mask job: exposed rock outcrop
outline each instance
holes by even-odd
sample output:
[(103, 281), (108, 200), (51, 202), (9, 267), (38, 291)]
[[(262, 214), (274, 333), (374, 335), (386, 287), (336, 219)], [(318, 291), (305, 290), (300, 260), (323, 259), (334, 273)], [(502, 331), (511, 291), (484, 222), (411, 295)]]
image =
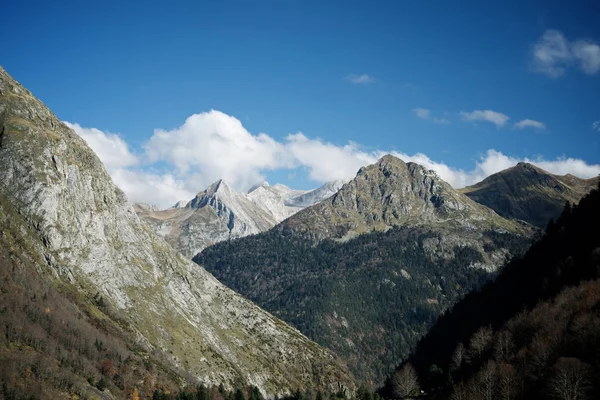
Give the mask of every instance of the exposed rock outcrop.
[[(150, 349), (157, 347), (172, 355), (170, 362), (183, 368), (207, 384), (242, 382), (255, 385), (268, 395), (282, 394), (296, 387), (306, 385), (337, 390), (339, 385), (352, 387), (352, 381), (343, 368), (338, 366), (332, 355), (292, 328), (218, 282), (212, 275), (177, 253), (141, 221), (121, 190), (114, 185), (99, 159), (81, 138), (53, 115), (44, 105), (0, 68), (0, 192), (13, 206), (45, 246), (38, 248), (56, 277), (90, 299), (99, 292), (115, 311), (107, 317), (118, 319), (125, 328), (136, 333), (141, 344)], [(197, 203), (204, 201), (202, 197), (197, 197)]]

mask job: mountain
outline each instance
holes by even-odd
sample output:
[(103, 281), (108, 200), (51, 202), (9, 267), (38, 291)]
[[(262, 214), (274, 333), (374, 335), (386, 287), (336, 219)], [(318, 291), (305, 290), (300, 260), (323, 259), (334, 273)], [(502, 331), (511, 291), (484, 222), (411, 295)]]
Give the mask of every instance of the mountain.
[(346, 181), (341, 180), (328, 182), (319, 188), (305, 192), (296, 196), (286, 199), (286, 205), (303, 208), (311, 206), (330, 197), (339, 191), (345, 182)]
[(136, 212), (157, 234), (161, 236), (174, 248), (189, 259), (205, 248), (215, 243), (259, 233), (267, 230), (304, 208), (331, 196), (340, 186), (340, 182), (330, 182), (319, 188), (311, 191), (293, 190), (282, 184), (271, 186), (265, 182), (250, 189), (247, 194), (234, 191), (225, 181), (219, 180), (188, 202), (181, 201), (171, 208), (163, 210), (142, 204), (136, 205)]
[(242, 193), (234, 192), (224, 180), (219, 180), (200, 193), (182, 207), (174, 207), (164, 210), (136, 209), (137, 213), (154, 232), (161, 236), (174, 248), (189, 259), (204, 248), (220, 241), (226, 240), (258, 233), (268, 229), (275, 225), (278, 221), (273, 216), (250, 200)]
[(267, 232), (210, 246), (195, 257), (194, 261), (208, 269), (221, 281), (297, 328), (309, 337), (345, 358), (354, 374), (365, 383), (380, 383), (412, 348), (442, 312), (467, 293), (493, 277), (493, 272), (512, 256), (522, 254), (530, 243), (531, 232), (528, 227), (505, 219), (453, 189), (432, 172), (416, 164), (408, 163), (387, 155), (373, 165), (363, 168), (333, 196), (295, 214)]
[(488, 284), (480, 291), (471, 293), (440, 318), (409, 358), (388, 381), (384, 391), (389, 396), (398, 397), (398, 384), (410, 375), (419, 380), (422, 389), (433, 396), (436, 392), (443, 398), (543, 399), (560, 398), (582, 399), (589, 398), (600, 398), (600, 360), (598, 350), (600, 339), (600, 200), (600, 185), (573, 207), (567, 205), (555, 224), (549, 225), (546, 233), (525, 255), (506, 266), (496, 280)]
[(498, 216), (494, 211), (471, 200), (440, 179), (434, 171), (426, 169), (415, 163), (405, 163), (390, 154), (381, 158), (377, 163), (360, 169), (357, 176), (332, 197), (299, 213), (282, 224), (278, 230), (289, 229), (293, 231), (303, 232), (317, 240), (328, 238), (344, 240), (359, 234), (375, 230), (379, 231), (388, 229), (392, 226), (427, 226), (442, 230), (460, 228), (473, 230), (493, 227), (499, 230), (523, 233), (528, 229)]
[(134, 210), (139, 213), (145, 212), (149, 212), (160, 211), (161, 209), (160, 207), (152, 204), (146, 203), (134, 203), (133, 206), (134, 206)]
[(552, 174), (532, 164), (522, 162), (513, 167), (491, 175), (479, 183), (460, 190), (473, 200), (489, 207), (505, 218), (525, 221), (539, 228), (544, 229), (550, 220), (558, 217), (567, 201), (573, 204), (577, 204), (581, 198), (592, 190), (600, 182), (600, 177), (589, 179), (581, 179), (569, 174), (562, 176)]
[[(1, 224), (15, 226), (1, 233), (5, 244), (0, 250), (4, 258), (25, 260), (44, 281), (54, 287), (84, 315), (90, 310), (101, 326), (109, 326), (135, 339), (129, 351), (161, 358), (164, 363), (186, 373), (192, 383), (196, 379), (207, 384), (234, 387), (240, 384), (256, 385), (265, 395), (288, 393), (296, 387), (313, 387), (336, 391), (341, 387), (353, 388), (352, 379), (331, 354), (292, 328), (218, 282), (211, 274), (178, 254), (139, 219), (122, 191), (115, 186), (99, 159), (81, 138), (65, 125), (38, 100), (0, 68), (0, 198), (2, 202)], [(30, 350), (12, 345), (9, 334), (7, 350), (30, 351), (41, 356), (51, 356), (53, 369), (84, 375), (87, 367), (75, 353), (62, 353), (54, 344), (71, 327), (63, 325), (38, 335), (34, 330), (24, 330), (36, 335), (28, 344)], [(220, 194), (230, 195), (224, 184), (218, 183), (192, 201), (190, 211), (204, 202), (219, 202)], [(30, 314), (35, 316), (46, 302), (44, 291), (26, 294), (30, 300), (39, 299), (39, 306), (32, 302)], [(103, 344), (90, 345), (90, 336), (86, 334), (71, 342), (80, 352)], [(2, 372), (21, 370), (22, 363), (14, 361)], [(0, 314), (3, 328), (8, 314), (4, 305)], [(52, 383), (66, 392), (73, 392), (59, 381)], [(49, 348), (32, 346), (49, 340)], [(108, 373), (109, 378), (116, 383), (117, 373)], [(22, 369), (23, 377), (35, 372)], [(52, 314), (52, 308), (43, 308), (45, 314)], [(71, 367), (64, 360), (76, 359)], [(227, 210), (217, 207), (223, 214)]]
[(302, 195), (306, 191), (299, 191), (291, 189), (284, 185), (278, 184), (271, 186), (266, 182), (262, 184), (254, 187), (250, 189), (247, 195), (248, 199), (268, 213), (272, 215), (277, 222), (280, 222), (302, 209), (302, 207), (295, 206), (291, 206), (287, 203), (291, 198)]

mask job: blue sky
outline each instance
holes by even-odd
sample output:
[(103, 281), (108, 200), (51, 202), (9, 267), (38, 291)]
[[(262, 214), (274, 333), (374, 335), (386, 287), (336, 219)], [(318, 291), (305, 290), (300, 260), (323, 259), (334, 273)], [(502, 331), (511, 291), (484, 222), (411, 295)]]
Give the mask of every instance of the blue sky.
[(388, 151), (429, 165), (455, 186), (462, 186), (521, 159), (536, 160), (555, 173), (571, 172), (586, 176), (600, 173), (600, 122), (600, 84), (600, 3), (593, 1), (513, 1), (509, 2), (389, 1), (249, 1), (161, 2), (9, 1), (3, 4), (2, 51), (0, 65), (49, 106), (62, 120), (71, 122), (105, 162), (114, 179), (135, 201), (144, 198), (163, 204), (201, 189), (217, 176), (223, 176), (241, 189), (262, 178), (300, 188), (314, 187), (325, 180), (352, 176), (357, 167)]

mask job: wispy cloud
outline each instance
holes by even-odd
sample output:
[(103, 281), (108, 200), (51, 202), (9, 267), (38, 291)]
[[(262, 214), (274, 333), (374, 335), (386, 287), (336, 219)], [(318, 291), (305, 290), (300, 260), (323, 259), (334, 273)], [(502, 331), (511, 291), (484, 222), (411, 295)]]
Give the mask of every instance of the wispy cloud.
[(600, 121), (596, 121), (592, 123), (592, 129), (600, 132)]
[(367, 74), (350, 74), (346, 76), (346, 79), (351, 82), (357, 84), (368, 84), (373, 83), (375, 82), (375, 78)]
[(539, 121), (529, 119), (525, 119), (518, 122), (514, 124), (514, 128), (522, 130), (528, 128), (532, 128), (541, 130), (545, 130), (547, 126), (543, 123)]
[(600, 71), (600, 46), (595, 41), (580, 39), (571, 42), (562, 32), (556, 30), (547, 30), (538, 40), (533, 47), (532, 54), (532, 67), (534, 71), (544, 74), (552, 78), (556, 78), (564, 74), (569, 67), (576, 66), (587, 75), (594, 75)]
[(434, 123), (439, 124), (447, 124), (445, 125), (452, 123), (445, 116), (443, 117), (435, 117), (432, 115), (432, 111), (430, 109), (422, 108), (415, 108), (411, 111), (419, 118), (425, 120), (432, 120)]
[(483, 154), (470, 169), (463, 170), (432, 159), (424, 153), (409, 154), (397, 151), (369, 150), (353, 141), (341, 146), (299, 133), (290, 134), (281, 142), (264, 133), (252, 134), (234, 117), (215, 110), (193, 115), (186, 119), (182, 125), (172, 130), (157, 129), (136, 156), (121, 136), (105, 133), (95, 128), (84, 128), (76, 124), (69, 124), (78, 134), (84, 138), (105, 164), (113, 180), (127, 195), (131, 201), (151, 203), (166, 207), (180, 200), (186, 200), (218, 179), (223, 178), (238, 190), (246, 190), (251, 186), (264, 180), (266, 172), (276, 170), (293, 173), (304, 169), (312, 181), (320, 183), (338, 179), (352, 179), (360, 167), (374, 163), (385, 154), (392, 154), (407, 162), (412, 161), (434, 170), (443, 179), (455, 187), (463, 187), (477, 182), (494, 173), (523, 161), (531, 162), (553, 173), (562, 174), (570, 173), (582, 177), (592, 177), (600, 174), (600, 165), (587, 164), (584, 160), (563, 157), (553, 160), (510, 157), (492, 149)]
[(447, 118), (443, 117), (434, 117), (433, 122), (434, 120), (434, 123), (447, 125), (451, 123)]
[(484, 121), (489, 122), (495, 124), (497, 128), (503, 127), (507, 123), (510, 118), (506, 115), (502, 113), (490, 110), (475, 110), (471, 112), (461, 112), (464, 121)]
[(429, 119), (429, 118), (431, 114), (431, 110), (423, 108), (416, 108), (412, 110), (415, 115), (419, 118), (424, 119)]

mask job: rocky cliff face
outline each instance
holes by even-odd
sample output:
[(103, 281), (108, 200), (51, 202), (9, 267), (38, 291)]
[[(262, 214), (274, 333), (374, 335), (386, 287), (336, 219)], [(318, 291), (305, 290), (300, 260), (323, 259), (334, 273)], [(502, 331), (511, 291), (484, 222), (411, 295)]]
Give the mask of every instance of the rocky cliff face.
[(58, 120), (44, 105), (0, 68), (0, 193), (16, 210), (44, 245), (37, 248), (55, 277), (90, 299), (98, 293), (114, 307), (115, 312), (107, 317), (119, 319), (126, 329), (135, 333), (142, 345), (150, 349), (157, 347), (172, 355), (171, 361), (208, 384), (243, 382), (256, 385), (264, 392), (272, 395), (283, 393), (299, 385), (320, 386), (337, 389), (338, 385), (352, 385), (347, 373), (335, 363), (332, 355), (293, 329), (219, 283), (211, 274), (179, 255), (140, 220), (122, 192), (114, 185), (98, 158), (80, 137)]
[(544, 229), (551, 218), (557, 218), (568, 200), (571, 204), (577, 204), (581, 198), (597, 186), (600, 178), (582, 179), (569, 174), (562, 176), (554, 175), (534, 165), (527, 163), (520, 163), (514, 167), (499, 172), (488, 177), (481, 182), (461, 190), (465, 194), (471, 199), (492, 209), (503, 217), (527, 222), (539, 228)]
[(251, 189), (247, 194), (234, 191), (225, 181), (218, 180), (187, 203), (179, 202), (173, 207), (166, 210), (160, 210), (144, 204), (136, 204), (136, 212), (158, 235), (163, 237), (168, 243), (186, 257), (191, 258), (205, 248), (219, 242), (255, 234), (265, 231), (304, 208), (331, 196), (342, 184), (338, 182), (327, 183), (322, 187), (311, 191), (293, 190), (281, 184), (271, 186), (266, 182)]

